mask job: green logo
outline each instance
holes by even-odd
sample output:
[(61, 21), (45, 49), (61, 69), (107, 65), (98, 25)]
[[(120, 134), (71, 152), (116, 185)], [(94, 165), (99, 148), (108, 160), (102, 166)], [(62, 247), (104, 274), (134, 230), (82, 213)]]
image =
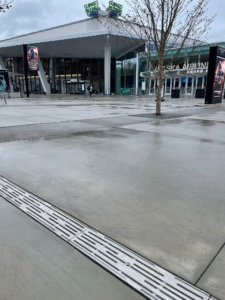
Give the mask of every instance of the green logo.
[(85, 10), (87, 14), (100, 10), (99, 6), (98, 1), (94, 1), (88, 4), (84, 5)]
[(121, 5), (113, 1), (109, 1), (109, 5), (108, 9), (112, 12), (114, 12), (120, 15), (122, 14), (123, 5)]

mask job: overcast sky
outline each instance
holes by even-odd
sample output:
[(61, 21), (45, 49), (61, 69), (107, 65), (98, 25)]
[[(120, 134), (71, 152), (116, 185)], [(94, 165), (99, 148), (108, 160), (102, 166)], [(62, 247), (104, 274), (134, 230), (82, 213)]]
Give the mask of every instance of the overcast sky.
[[(1, 27), (0, 34), (0, 40), (23, 34), (40, 30), (72, 22), (83, 19), (87, 17), (84, 10), (84, 5), (92, 1), (90, 0), (71, 0), (67, 1), (57, 0), (14, 0), (12, 9), (0, 14)], [(225, 41), (225, 20), (224, 16), (225, 6), (225, 0), (211, 0), (209, 7), (209, 16), (217, 15), (216, 19), (212, 26), (212, 30), (209, 36), (209, 41), (214, 42)], [(124, 5), (124, 12), (128, 9), (125, 0), (118, 0), (117, 2)], [(107, 5), (108, 0), (98, 1)], [(199, 0), (195, 0), (197, 4)]]

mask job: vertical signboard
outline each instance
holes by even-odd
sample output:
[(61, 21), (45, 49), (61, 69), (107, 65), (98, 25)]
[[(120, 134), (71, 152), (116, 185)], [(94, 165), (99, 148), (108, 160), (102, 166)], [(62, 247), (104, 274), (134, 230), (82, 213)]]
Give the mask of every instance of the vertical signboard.
[(3, 92), (4, 90), (4, 84), (5, 86), (6, 90), (4, 91), (9, 92), (10, 92), (10, 86), (8, 74), (8, 70), (0, 70), (0, 75), (4, 76), (4, 79), (5, 83), (2, 82), (2, 79), (0, 82), (0, 92)]
[(27, 46), (27, 58), (29, 70), (38, 71), (39, 71), (39, 63), (38, 48), (34, 46)]
[(212, 46), (214, 47), (210, 47), (209, 64), (208, 72), (207, 85), (206, 93), (205, 104), (213, 104), (222, 103), (223, 91), (224, 87), (225, 71), (225, 48), (218, 46)]

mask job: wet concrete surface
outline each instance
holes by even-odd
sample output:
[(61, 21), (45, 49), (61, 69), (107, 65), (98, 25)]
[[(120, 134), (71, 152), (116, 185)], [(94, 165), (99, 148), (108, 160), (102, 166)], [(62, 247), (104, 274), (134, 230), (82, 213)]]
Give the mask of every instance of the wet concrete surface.
[(115, 299), (123, 300), (125, 299), (140, 300), (144, 298), (107, 272), (62, 240), (19, 210), (0, 197), (0, 251), (1, 255), (0, 264), (0, 300), (7, 300), (72, 300), (77, 299), (88, 300), (92, 299), (96, 300)]
[(206, 271), (198, 283), (198, 287), (199, 287), (206, 290), (210, 290), (213, 295), (217, 298), (220, 299), (224, 299), (225, 291), (225, 271), (224, 273), (225, 267), (225, 247), (223, 247), (216, 257), (215, 258), (215, 259)]
[(216, 121), (195, 119), (187, 118), (179, 118), (177, 119), (161, 121), (147, 122), (139, 124), (133, 124), (121, 126), (121, 128), (139, 131), (156, 133), (175, 137), (175, 136), (183, 138), (195, 139), (199, 139), (203, 141), (207, 141), (225, 143), (225, 134), (224, 127), (225, 123)]
[(6, 142), (22, 140), (40, 138), (44, 138), (52, 136), (66, 135), (78, 132), (86, 132), (90, 130), (96, 130), (104, 128), (103, 126), (71, 121), (65, 121), (63, 122), (56, 122), (45, 124), (24, 125), (20, 126), (0, 127), (0, 143), (4, 143)]
[[(31, 105), (22, 105), (16, 108), (12, 105), (4, 109), (0, 108), (0, 156), (1, 174), (12, 181), (73, 215), (84, 222), (137, 252), (145, 257), (194, 284), (201, 278), (198, 284), (213, 295), (214, 289), (208, 282), (210, 274), (206, 270), (225, 241), (224, 169), (225, 165), (224, 155), (225, 127), (223, 120), (224, 104), (220, 106), (202, 107), (202, 102), (193, 100), (188, 103), (180, 101), (168, 103), (163, 112), (181, 117), (173, 119), (169, 118), (157, 120), (136, 116), (144, 113), (149, 114), (146, 108), (153, 107), (155, 103), (146, 99), (135, 99), (131, 100), (116, 98), (105, 104), (100, 101), (101, 105), (98, 112), (98, 103), (83, 105), (71, 112), (71, 107), (62, 102), (61, 114), (54, 104), (47, 106), (49, 100), (39, 100), (39, 112)], [(217, 278), (218, 296), (222, 288), (223, 277)], [(29, 125), (32, 119), (30, 113), (33, 108), (35, 116), (36, 125)], [(216, 274), (221, 274), (225, 267), (222, 263), (219, 271), (211, 270)], [(114, 118), (110, 111), (109, 106), (118, 113)], [(43, 118), (41, 111), (49, 123), (41, 125)], [(5, 124), (1, 116), (9, 118)], [(50, 120), (57, 115), (58, 121)], [(225, 296), (221, 294), (220, 299), (224, 300)], [(22, 121), (25, 126), (18, 126)]]

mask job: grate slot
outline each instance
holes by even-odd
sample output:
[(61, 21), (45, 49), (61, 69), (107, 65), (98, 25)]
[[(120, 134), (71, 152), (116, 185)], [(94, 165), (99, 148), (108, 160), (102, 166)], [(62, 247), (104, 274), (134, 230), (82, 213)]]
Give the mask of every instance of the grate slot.
[(161, 280), (160, 281), (157, 279), (159, 281), (156, 281), (155, 277), (154, 279), (150, 277), (148, 277), (153, 275), (149, 273), (149, 275), (148, 276), (138, 270), (136, 268), (132, 267), (131, 266), (132, 269), (144, 276), (149, 280), (150, 280), (159, 285), (160, 285), (164, 282)]
[(115, 241), (93, 229), (90, 228), (75, 218), (72, 217), (66, 213), (24, 190), (6, 179), (0, 176), (0, 194), (4, 199), (8, 201), (66, 241), (72, 246), (80, 251), (101, 265), (116, 276), (134, 288), (146, 297), (152, 300), (216, 300), (205, 292), (177, 277), (167, 271), (144, 258)]
[[(179, 292), (179, 294), (172, 290), (172, 291), (169, 289), (165, 287), (164, 286), (164, 290), (168, 291), (170, 295), (171, 294), (174, 295), (181, 299), (182, 300), (190, 300), (188, 299), (194, 300), (194, 298), (187, 297), (186, 295), (182, 295), (182, 297)], [(183, 297), (185, 296), (185, 298)]]
[[(195, 296), (191, 296), (186, 293), (181, 291), (167, 283), (165, 289), (167, 289), (167, 287), (170, 289), (175, 291), (182, 295), (187, 297), (187, 298), (191, 300), (193, 300), (197, 299), (193, 297)], [(197, 296), (198, 298), (198, 295)]]

